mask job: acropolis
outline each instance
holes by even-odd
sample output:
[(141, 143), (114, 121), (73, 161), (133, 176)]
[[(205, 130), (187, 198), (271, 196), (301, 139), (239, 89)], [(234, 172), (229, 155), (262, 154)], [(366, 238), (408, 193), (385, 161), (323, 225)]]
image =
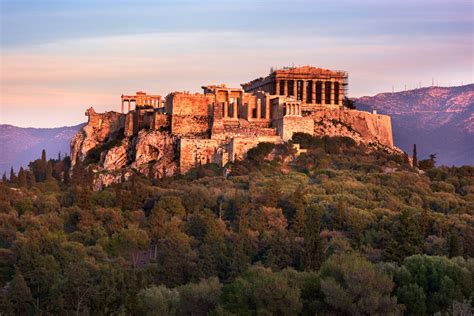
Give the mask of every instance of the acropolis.
[[(156, 135), (169, 137), (177, 158), (177, 172), (184, 173), (197, 166), (208, 163), (215, 163), (221, 166), (246, 156), (247, 151), (261, 142), (281, 143), (290, 140), (295, 132), (301, 132), (313, 135), (320, 132), (325, 120), (348, 126), (363, 139), (377, 142), (385, 146), (393, 146), (390, 117), (345, 108), (343, 102), (348, 90), (348, 74), (344, 71), (335, 71), (308, 66), (271, 70), (268, 76), (255, 79), (243, 84), (239, 87), (228, 87), (224, 84), (203, 85), (203, 93), (171, 92), (165, 97), (140, 91), (133, 95), (121, 95), (121, 113), (113, 114), (117, 131), (127, 138), (137, 135), (143, 131), (156, 131)], [(89, 117), (89, 126), (100, 131), (104, 118), (91, 109), (86, 113)], [(101, 163), (107, 166), (107, 154)], [(148, 149), (158, 155), (159, 149)], [(72, 146), (80, 146), (73, 141)], [(163, 169), (161, 175), (167, 174)]]

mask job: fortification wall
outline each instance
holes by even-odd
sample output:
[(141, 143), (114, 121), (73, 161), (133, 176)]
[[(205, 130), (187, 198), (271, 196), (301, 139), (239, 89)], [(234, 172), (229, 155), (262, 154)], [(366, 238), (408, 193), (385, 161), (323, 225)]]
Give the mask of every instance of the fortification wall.
[(208, 136), (210, 127), (210, 118), (212, 115), (212, 96), (210, 95), (179, 93), (174, 93), (167, 96), (168, 109), (172, 115), (171, 122), (171, 130), (173, 134), (181, 136)]
[(179, 142), (179, 157), (180, 173), (183, 174), (195, 167), (209, 163), (215, 163), (222, 166), (223, 164), (223, 159), (225, 148), (224, 144), (221, 140), (215, 139), (203, 139), (185, 138), (181, 138)]
[(277, 130), (278, 134), (282, 139), (282, 140), (287, 141), (291, 139), (294, 133), (300, 132), (307, 133), (312, 135), (314, 132), (314, 121), (311, 117), (291, 116), (285, 116), (279, 119), (274, 120), (273, 124)]
[(244, 159), (248, 151), (262, 142), (279, 143), (281, 142), (280, 136), (273, 136), (249, 137), (235, 137), (227, 144), (228, 160), (232, 162), (236, 160), (240, 160)]

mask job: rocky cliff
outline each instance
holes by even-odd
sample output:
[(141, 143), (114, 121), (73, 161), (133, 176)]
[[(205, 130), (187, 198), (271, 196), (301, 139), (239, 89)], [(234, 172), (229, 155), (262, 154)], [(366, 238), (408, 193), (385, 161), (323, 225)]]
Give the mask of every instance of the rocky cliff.
[(96, 175), (94, 182), (94, 189), (98, 189), (120, 181), (121, 177), (129, 178), (132, 169), (143, 174), (159, 178), (176, 174), (178, 169), (176, 157), (177, 138), (166, 132), (142, 130), (135, 135), (124, 137), (124, 125), (128, 115), (115, 112), (96, 113), (91, 107), (86, 113), (89, 117), (89, 121), (73, 138), (71, 142), (71, 159), (73, 164), (77, 163), (78, 159), (82, 160), (92, 167)]
[(312, 112), (310, 116), (314, 121), (314, 135), (343, 136), (351, 137), (358, 142), (367, 143), (377, 143), (389, 148), (393, 147), (392, 128), (390, 116), (384, 115), (374, 114), (362, 111), (333, 108), (328, 108)]
[[(85, 113), (89, 118), (88, 122), (74, 137), (71, 143), (71, 158), (73, 164), (82, 161), (95, 171), (94, 189), (99, 189), (127, 178), (135, 171), (157, 179), (188, 171), (198, 165), (212, 162), (222, 165), (245, 156), (246, 152), (260, 142), (279, 142), (290, 139), (293, 132), (303, 132), (315, 135), (344, 136), (353, 138), (356, 142), (400, 152), (393, 144), (390, 117), (383, 115), (376, 115), (366, 112), (333, 108), (323, 108), (304, 113), (304, 117), (298, 116), (290, 116), (273, 122), (275, 126), (266, 128), (271, 134), (243, 136), (226, 129), (222, 139), (214, 139), (171, 133), (169, 128), (154, 129), (147, 127), (142, 128), (134, 133), (129, 131), (129, 123), (133, 121), (134, 112), (123, 114), (113, 112), (97, 113), (91, 108)], [(248, 130), (241, 126), (241, 132)], [(170, 120), (165, 120), (168, 125)], [(281, 126), (277, 127), (279, 121)]]

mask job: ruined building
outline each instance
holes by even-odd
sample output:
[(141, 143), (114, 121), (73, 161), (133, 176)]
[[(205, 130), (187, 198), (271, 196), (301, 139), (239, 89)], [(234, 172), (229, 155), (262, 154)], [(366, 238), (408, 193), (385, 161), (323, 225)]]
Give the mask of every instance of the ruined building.
[[(105, 124), (116, 126), (114, 134), (122, 133), (126, 140), (135, 136), (141, 139), (145, 132), (168, 137), (168, 142), (172, 143), (176, 158), (176, 172), (184, 173), (201, 164), (214, 163), (223, 166), (232, 161), (243, 158), (248, 150), (261, 142), (270, 142), (277, 143), (291, 139), (292, 135), (297, 132), (316, 134), (326, 133), (333, 134), (345, 126), (360, 141), (375, 142), (388, 147), (393, 147), (390, 117), (352, 110), (344, 109), (342, 103), (348, 84), (348, 74), (343, 71), (335, 71), (307, 66), (274, 70), (266, 78), (259, 78), (243, 84), (238, 88), (230, 88), (223, 84), (202, 86), (203, 93), (173, 92), (163, 98), (158, 95), (149, 95), (141, 91), (133, 95), (122, 95), (122, 114), (117, 113), (113, 114), (115, 121)], [(87, 153), (88, 148), (84, 149), (83, 143), (87, 141), (83, 131), (82, 137), (73, 140), (71, 151), (74, 164), (76, 158), (82, 159)], [(98, 114), (92, 110), (88, 112), (90, 124), (97, 121)], [(128, 154), (127, 159), (123, 159), (125, 165), (130, 164), (132, 160)], [(91, 130), (98, 132), (97, 126), (91, 126)], [(103, 165), (107, 158), (107, 152), (101, 162)], [(327, 126), (329, 121), (333, 125), (333, 129)], [(129, 112), (124, 114), (126, 104)], [(110, 136), (101, 141), (110, 141)], [(135, 154), (135, 162), (140, 158)]]

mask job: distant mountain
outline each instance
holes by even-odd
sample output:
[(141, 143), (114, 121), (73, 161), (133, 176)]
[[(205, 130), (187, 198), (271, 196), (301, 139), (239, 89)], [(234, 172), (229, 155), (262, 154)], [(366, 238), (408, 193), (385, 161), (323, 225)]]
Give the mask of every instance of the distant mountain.
[(362, 97), (355, 100), (358, 109), (370, 111), (375, 108), (378, 113), (391, 115), (392, 119), (392, 126), (395, 145), (411, 155), (413, 144), (417, 143), (418, 158), (422, 159), (433, 153), (437, 153), (437, 164), (452, 165), (474, 165), (474, 84), (455, 87), (430, 87), (394, 93), (381, 93), (371, 97)]
[(72, 138), (76, 133), (84, 124), (69, 127), (49, 128), (23, 128), (4, 124), (0, 124), (0, 176), (5, 171), (9, 172), (12, 165), (16, 171), (22, 166), (26, 167), (30, 161), (40, 158), (42, 149), (45, 149), (48, 158), (57, 158), (59, 151), (64, 157), (64, 153), (69, 155), (69, 144)]

